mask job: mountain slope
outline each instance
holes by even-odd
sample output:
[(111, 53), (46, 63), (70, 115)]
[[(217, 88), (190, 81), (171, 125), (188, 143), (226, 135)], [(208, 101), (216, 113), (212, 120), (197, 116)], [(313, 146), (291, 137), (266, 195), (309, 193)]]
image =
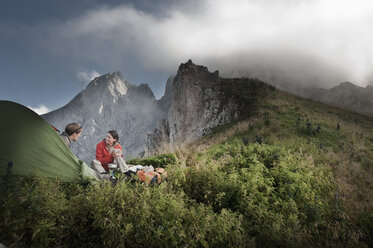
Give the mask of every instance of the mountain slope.
[[(182, 187), (188, 196), (198, 201), (211, 206), (217, 211), (227, 208), (243, 215), (246, 223), (250, 223), (246, 228), (247, 233), (254, 236), (260, 247), (278, 246), (283, 242), (290, 247), (294, 241), (296, 246), (317, 247), (329, 246), (338, 247), (364, 247), (373, 245), (373, 118), (299, 97), (277, 90), (270, 90), (257, 102), (256, 111), (253, 115), (217, 128), (211, 133), (206, 135), (200, 140), (188, 146), (180, 153), (187, 166), (185, 170), (186, 183)], [(251, 80), (236, 79), (247, 86), (243, 87), (233, 81), (230, 89), (240, 93), (242, 98), (247, 97), (247, 93), (242, 88), (250, 88)], [(308, 239), (304, 232), (312, 232), (311, 239), (302, 244), (301, 240)], [(290, 211), (298, 217), (291, 217)]]
[(373, 86), (369, 86), (363, 87), (357, 86), (349, 82), (344, 82), (330, 89), (318, 89), (308, 91), (305, 95), (306, 97), (323, 102), (324, 103), (344, 108), (368, 115), (373, 116)]
[[(259, 80), (237, 78), (235, 79), (222, 79), (227, 86), (225, 92), (235, 96), (236, 103), (244, 107), (240, 111), (240, 117), (227, 124), (216, 127), (196, 141), (180, 149), (175, 150), (182, 172), (177, 171), (173, 183), (176, 188), (180, 187), (187, 197), (211, 207), (217, 212), (227, 209), (243, 216), (244, 232), (253, 239), (259, 247), (297, 246), (314, 247), (367, 247), (373, 244), (373, 118), (350, 111), (293, 95), (270, 87)], [(138, 164), (156, 164), (168, 157), (158, 156), (146, 159), (129, 161)], [(170, 160), (167, 166), (170, 170), (179, 166)]]
[[(252, 162), (247, 158), (263, 152), (264, 162), (270, 172), (279, 166), (295, 163), (288, 157), (299, 156), (301, 167), (293, 171), (283, 183), (289, 186), (286, 191), (290, 194), (297, 194), (297, 190), (307, 190), (302, 186), (291, 187), (296, 181), (297, 176), (305, 177), (302, 171), (310, 169), (309, 173), (313, 174), (319, 184), (325, 179), (325, 174), (330, 176), (327, 180), (331, 183), (329, 195), (322, 197), (322, 193), (315, 193), (312, 200), (314, 214), (320, 214), (320, 217), (310, 216), (320, 229), (315, 228), (314, 235), (320, 235), (321, 240), (331, 238), (329, 245), (340, 246), (354, 246), (362, 240), (368, 240), (372, 246), (373, 201), (373, 118), (309, 100), (277, 90), (270, 91), (266, 98), (260, 103), (258, 114), (244, 121), (222, 127), (213, 134), (187, 149), (194, 150), (193, 154), (200, 150), (208, 150), (198, 155), (191, 164), (200, 168), (215, 163), (224, 168), (227, 164), (238, 167), (248, 165)], [(277, 180), (275, 175), (268, 176), (263, 172), (262, 176), (269, 179)], [(309, 181), (314, 191), (318, 187), (315, 182)], [(359, 229), (367, 223), (371, 226), (364, 229)], [(322, 214), (324, 202), (327, 212)], [(205, 187), (204, 192), (214, 189)], [(272, 185), (270, 190), (276, 190), (276, 186)], [(269, 194), (268, 197), (274, 197), (278, 194)], [(281, 211), (277, 208), (271, 211)], [(258, 143), (263, 144), (257, 148)], [(213, 163), (205, 163), (209, 160)], [(300, 205), (297, 211), (301, 211)]]

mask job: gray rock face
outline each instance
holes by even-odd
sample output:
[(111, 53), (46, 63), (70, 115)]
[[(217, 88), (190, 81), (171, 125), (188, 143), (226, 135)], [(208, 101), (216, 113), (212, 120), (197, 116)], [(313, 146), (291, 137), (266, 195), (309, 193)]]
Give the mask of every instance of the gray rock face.
[(193, 64), (190, 60), (186, 63), (180, 65), (178, 72), (173, 81), (171, 89), (168, 93), (172, 94), (168, 115), (166, 120), (162, 121), (152, 133), (148, 133), (147, 142), (147, 155), (159, 152), (158, 148), (168, 146), (170, 151), (177, 147), (182, 146), (194, 141), (210, 131), (214, 127), (228, 123), (238, 116), (237, 110), (238, 106), (232, 98), (227, 101), (223, 101), (223, 96), (224, 92), (221, 86), (222, 82), (218, 72), (210, 73), (206, 67), (200, 66)]
[(48, 122), (52, 124), (60, 130), (64, 130), (65, 125), (72, 122), (80, 123), (83, 127), (83, 132), (78, 142), (73, 142), (71, 147), (73, 152), (82, 160), (88, 163), (95, 157), (95, 147), (105, 136), (109, 130), (117, 130), (119, 135), (119, 141), (122, 145), (125, 157), (134, 157), (145, 150), (146, 131), (152, 131), (159, 121), (165, 118), (166, 114), (160, 107), (150, 88), (146, 85), (135, 86), (124, 80), (120, 72), (115, 72), (95, 78), (91, 83), (70, 102), (66, 106), (42, 116)]
[(172, 103), (168, 115), (168, 119), (170, 127), (170, 143), (171, 147), (187, 144), (195, 140), (205, 134), (212, 128), (232, 121), (232, 112), (236, 111), (237, 107), (232, 101), (223, 106), (221, 101), (222, 97), (221, 80), (218, 71), (211, 73), (208, 71), (207, 67), (195, 65), (190, 60), (186, 63), (180, 65), (179, 70), (174, 80), (173, 86)]
[(167, 119), (163, 119), (158, 125), (152, 132), (147, 132), (146, 145), (145, 155), (147, 156), (156, 154), (167, 153), (170, 149), (170, 136), (169, 123)]
[(173, 82), (175, 78), (175, 76), (170, 76), (167, 81), (166, 86), (165, 92), (164, 96), (160, 99), (158, 103), (161, 109), (168, 113), (172, 101), (172, 97), (173, 93), (172, 94), (173, 86)]

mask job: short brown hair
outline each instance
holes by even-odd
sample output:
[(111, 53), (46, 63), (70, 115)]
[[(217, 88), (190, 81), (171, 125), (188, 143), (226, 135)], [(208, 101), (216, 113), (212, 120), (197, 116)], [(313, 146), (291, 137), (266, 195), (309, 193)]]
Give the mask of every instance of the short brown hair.
[(69, 123), (71, 124), (66, 125), (65, 130), (66, 134), (69, 136), (74, 134), (75, 133), (80, 133), (82, 130), (82, 126), (81, 128), (80, 124), (76, 123)]
[(110, 133), (113, 138), (118, 142), (119, 141), (119, 137), (117, 131), (115, 130), (111, 130), (107, 132)]

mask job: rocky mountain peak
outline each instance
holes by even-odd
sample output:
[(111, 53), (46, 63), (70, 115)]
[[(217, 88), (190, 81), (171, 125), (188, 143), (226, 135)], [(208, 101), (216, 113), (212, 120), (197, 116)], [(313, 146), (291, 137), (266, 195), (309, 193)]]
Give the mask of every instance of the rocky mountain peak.
[(100, 92), (102, 93), (105, 92), (109, 92), (113, 99), (113, 102), (116, 102), (120, 96), (127, 95), (128, 89), (131, 85), (125, 80), (124, 79), (123, 75), (118, 71), (116, 72), (110, 73), (97, 77), (91, 82), (88, 85), (84, 91), (83, 90), (84, 94), (88, 94)]
[(162, 120), (154, 131), (147, 136), (147, 154), (157, 153), (165, 147), (169, 147), (171, 150), (177, 147), (190, 143), (208, 132), (214, 127), (230, 122), (236, 116), (237, 104), (231, 99), (222, 99), (222, 80), (219, 76), (218, 71), (213, 72), (209, 72), (207, 67), (194, 64), (190, 59), (187, 63), (181, 64), (175, 77), (170, 77), (167, 83), (165, 96), (160, 101), (161, 108), (168, 110), (167, 119)]
[(354, 84), (350, 82), (344, 82), (328, 90), (326, 89), (319, 89), (306, 96), (312, 99), (320, 101), (324, 103), (333, 105), (358, 112), (364, 114), (373, 115), (373, 87), (369, 85), (365, 88)]
[[(177, 75), (190, 74), (199, 74), (204, 73), (211, 74), (208, 70), (208, 68), (204, 66), (194, 64), (189, 58), (188, 62), (184, 63), (182, 63), (179, 67)], [(219, 72), (217, 71), (216, 70), (213, 74), (214, 76), (218, 78), (219, 76)]]
[(350, 82), (346, 81), (347, 82), (343, 82), (338, 85), (339, 86), (333, 87), (336, 88), (343, 88), (348, 89), (360, 87)]
[(155, 98), (153, 91), (151, 90), (148, 84), (139, 84), (141, 85), (137, 86), (137, 90), (140, 95), (148, 96), (152, 98)]

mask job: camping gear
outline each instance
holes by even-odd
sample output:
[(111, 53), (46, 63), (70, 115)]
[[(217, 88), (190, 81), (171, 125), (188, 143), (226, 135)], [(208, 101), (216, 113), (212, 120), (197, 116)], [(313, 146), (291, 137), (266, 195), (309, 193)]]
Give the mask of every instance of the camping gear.
[[(163, 182), (161, 181), (167, 178), (167, 172), (162, 168), (156, 168), (155, 171), (149, 171), (148, 169), (148, 171), (144, 169), (137, 171), (137, 175), (140, 180), (148, 184), (152, 184), (156, 182), (159, 183)], [(152, 165), (151, 167), (153, 168)]]
[(34, 176), (40, 176), (52, 178), (57, 178), (62, 181), (67, 182), (76, 181), (82, 179), (97, 179), (96, 173), (82, 161), (77, 158), (59, 136), (57, 132), (40, 116), (28, 108), (15, 102), (5, 101), (0, 101), (0, 176), (11, 175)]

